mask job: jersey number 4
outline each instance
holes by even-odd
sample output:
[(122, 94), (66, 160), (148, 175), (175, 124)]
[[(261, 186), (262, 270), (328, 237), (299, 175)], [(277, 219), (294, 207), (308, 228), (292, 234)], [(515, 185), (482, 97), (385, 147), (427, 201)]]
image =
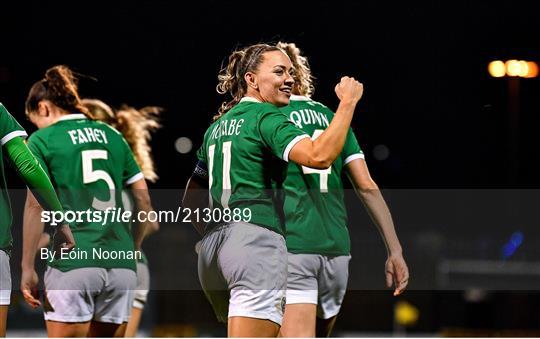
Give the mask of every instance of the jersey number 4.
[[(303, 166), (302, 165), (302, 170), (304, 174), (311, 174), (318, 175), (320, 176), (319, 180), (320, 184), (320, 192), (323, 193), (327, 193), (328, 191), (328, 177), (331, 173), (331, 165), (329, 168), (321, 170), (311, 168)], [(312, 138), (310, 139), (314, 140), (318, 138), (323, 132), (323, 130), (321, 129), (316, 129), (313, 134)]]
[(107, 185), (110, 191), (110, 196), (109, 200), (104, 201), (94, 198), (91, 206), (97, 210), (104, 210), (115, 207), (115, 197), (114, 192), (115, 186), (113, 181), (108, 173), (102, 170), (94, 170), (93, 165), (95, 160), (108, 160), (108, 153), (104, 150), (86, 150), (81, 152), (82, 159), (83, 181), (84, 184), (88, 184), (103, 180)]

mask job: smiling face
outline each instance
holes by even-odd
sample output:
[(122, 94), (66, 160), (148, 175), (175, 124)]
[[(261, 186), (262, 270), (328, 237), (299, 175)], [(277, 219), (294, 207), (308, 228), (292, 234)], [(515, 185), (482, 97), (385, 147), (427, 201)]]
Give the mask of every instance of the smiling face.
[(289, 100), (294, 82), (292, 75), (294, 71), (290, 60), (287, 55), (278, 50), (266, 52), (262, 55), (262, 61), (255, 72), (247, 72), (245, 76), (247, 84), (247, 95), (254, 97), (263, 102), (269, 102), (279, 107), (284, 106), (289, 104)]

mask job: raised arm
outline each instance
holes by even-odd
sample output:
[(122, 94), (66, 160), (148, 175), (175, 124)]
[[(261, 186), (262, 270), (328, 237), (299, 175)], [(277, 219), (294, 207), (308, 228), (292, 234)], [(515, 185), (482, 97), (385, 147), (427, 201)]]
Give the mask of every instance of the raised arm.
[(402, 248), (396, 233), (391, 214), (383, 197), (377, 185), (371, 177), (365, 161), (362, 159), (356, 159), (347, 164), (347, 173), (359, 198), (361, 199), (377, 228), (386, 246), (388, 258), (385, 265), (386, 281), (387, 286), (391, 287), (393, 282), (395, 287), (394, 295), (398, 295), (402, 293), (408, 284), (409, 273), (408, 268), (402, 254)]
[(314, 168), (323, 169), (330, 167), (341, 151), (343, 147), (356, 105), (362, 96), (363, 92), (363, 85), (353, 78), (343, 77), (340, 82), (334, 89), (340, 101), (338, 108), (335, 115), (327, 129), (315, 140), (305, 138), (294, 145), (289, 154), (289, 159), (301, 165)]

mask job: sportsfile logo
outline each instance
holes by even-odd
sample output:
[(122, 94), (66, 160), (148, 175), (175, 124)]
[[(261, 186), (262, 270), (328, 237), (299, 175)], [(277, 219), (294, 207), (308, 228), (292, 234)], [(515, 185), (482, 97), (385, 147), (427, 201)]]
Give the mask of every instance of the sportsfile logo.
[(247, 208), (242, 209), (238, 208), (231, 209), (227, 208), (216, 208), (192, 209), (179, 207), (175, 210), (145, 211), (139, 211), (136, 213), (130, 210), (126, 210), (122, 208), (109, 207), (103, 210), (65, 211), (42, 211), (41, 216), (41, 222), (48, 223), (52, 226), (64, 224), (83, 223), (89, 223), (100, 224), (104, 226), (111, 223), (127, 223), (148, 222), (171, 223), (184, 222), (188, 223), (197, 222), (212, 223), (235, 222), (249, 222), (251, 219), (251, 210)]

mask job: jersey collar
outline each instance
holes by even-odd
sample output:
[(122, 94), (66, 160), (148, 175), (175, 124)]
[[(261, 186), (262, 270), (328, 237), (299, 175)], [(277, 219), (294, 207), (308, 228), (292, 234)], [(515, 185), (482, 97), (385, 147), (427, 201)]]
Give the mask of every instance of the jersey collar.
[(58, 119), (58, 121), (72, 120), (83, 119), (87, 119), (86, 115), (85, 115), (81, 113), (71, 113), (73, 114), (68, 114), (63, 116)]
[(240, 103), (245, 102), (254, 102), (259, 103), (261, 102), (257, 99), (253, 97), (247, 96), (243, 97), (240, 101)]
[(299, 101), (308, 101), (312, 100), (310, 98), (306, 96), (296, 95), (291, 95), (290, 98), (290, 100)]

